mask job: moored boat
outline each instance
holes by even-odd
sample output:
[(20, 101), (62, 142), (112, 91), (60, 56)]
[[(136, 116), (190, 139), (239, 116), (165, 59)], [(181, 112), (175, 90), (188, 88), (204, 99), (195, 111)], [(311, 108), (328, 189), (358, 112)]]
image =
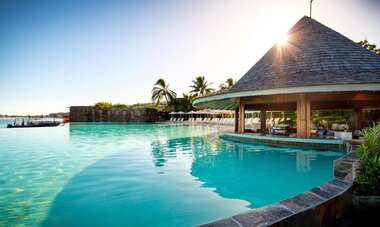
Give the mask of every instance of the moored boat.
[(25, 122), (24, 118), (20, 123), (16, 118), (13, 124), (9, 124), (8, 123), (7, 128), (19, 128), (38, 127), (53, 127), (58, 126), (63, 123), (59, 121), (52, 121), (36, 120), (32, 121), (29, 117), (28, 121)]

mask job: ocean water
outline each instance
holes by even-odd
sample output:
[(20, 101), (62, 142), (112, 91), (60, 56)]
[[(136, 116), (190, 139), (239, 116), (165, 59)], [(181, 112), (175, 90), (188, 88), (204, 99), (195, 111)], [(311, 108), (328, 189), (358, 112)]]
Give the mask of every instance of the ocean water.
[[(278, 201), (310, 189), (332, 179), (333, 160), (339, 158), (344, 153), (336, 151), (318, 151), (310, 149), (281, 148), (259, 144), (242, 144), (219, 139), (217, 128), (208, 126), (189, 126), (154, 124), (78, 123), (71, 123), (64, 126), (44, 128), (26, 128), (12, 129), (0, 128), (0, 226), (192, 226), (227, 217)], [(3, 119), (0, 124), (6, 125)]]

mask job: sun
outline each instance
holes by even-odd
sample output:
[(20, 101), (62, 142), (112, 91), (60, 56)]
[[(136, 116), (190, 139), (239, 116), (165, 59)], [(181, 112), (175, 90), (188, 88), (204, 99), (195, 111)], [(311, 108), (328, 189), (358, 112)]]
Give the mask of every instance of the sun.
[(288, 36), (286, 35), (280, 35), (277, 40), (276, 42), (278, 45), (282, 45), (286, 44), (288, 40)]

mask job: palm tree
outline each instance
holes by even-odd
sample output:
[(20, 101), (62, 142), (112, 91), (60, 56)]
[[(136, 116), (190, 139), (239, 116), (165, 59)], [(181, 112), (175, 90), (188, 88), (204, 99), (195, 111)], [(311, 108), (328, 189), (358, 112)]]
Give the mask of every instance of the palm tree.
[(197, 97), (208, 95), (214, 92), (214, 89), (209, 87), (213, 83), (209, 83), (206, 81), (204, 76), (198, 76), (200, 77), (196, 77), (195, 80), (192, 80), (193, 84), (193, 85), (189, 86), (194, 89), (190, 91), (190, 93)]
[(153, 102), (156, 102), (157, 107), (158, 106), (163, 98), (164, 98), (167, 103), (169, 103), (169, 101), (175, 99), (176, 97), (176, 93), (173, 91), (169, 89), (169, 84), (166, 84), (165, 80), (161, 78), (157, 80), (152, 89), (151, 94), (152, 92), (152, 97), (151, 97)]
[(178, 97), (174, 99), (169, 102), (170, 110), (178, 111), (182, 111), (187, 112), (191, 110), (194, 110), (194, 105), (193, 107), (192, 103), (195, 98), (194, 96), (189, 95), (185, 93), (183, 93), (183, 97), (178, 98)]
[(234, 82), (232, 78), (230, 77), (228, 78), (227, 79), (225, 83), (227, 84), (228, 88), (232, 87), (234, 84)]
[(182, 99), (181, 106), (184, 110), (185, 111), (187, 112), (194, 109), (193, 105), (192, 104), (193, 101), (195, 97), (191, 95), (184, 93), (183, 92), (183, 97)]
[(234, 82), (232, 78), (230, 77), (228, 78), (227, 78), (226, 82), (221, 84), (220, 83), (219, 89), (220, 87), (220, 91), (225, 91), (230, 89), (234, 84)]

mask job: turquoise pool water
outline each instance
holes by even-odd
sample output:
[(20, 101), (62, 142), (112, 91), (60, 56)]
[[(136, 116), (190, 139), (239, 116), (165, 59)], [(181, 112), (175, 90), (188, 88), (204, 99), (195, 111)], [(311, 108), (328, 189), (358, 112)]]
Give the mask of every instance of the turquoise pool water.
[[(0, 226), (191, 226), (230, 216), (295, 195), (331, 179), (333, 160), (342, 156), (342, 152), (293, 149), (237, 143), (218, 139), (218, 129), (213, 127), (141, 124), (81, 123), (72, 123), (63, 127), (12, 129), (0, 128)], [(1, 120), (0, 127), (4, 126), (4, 120)]]

